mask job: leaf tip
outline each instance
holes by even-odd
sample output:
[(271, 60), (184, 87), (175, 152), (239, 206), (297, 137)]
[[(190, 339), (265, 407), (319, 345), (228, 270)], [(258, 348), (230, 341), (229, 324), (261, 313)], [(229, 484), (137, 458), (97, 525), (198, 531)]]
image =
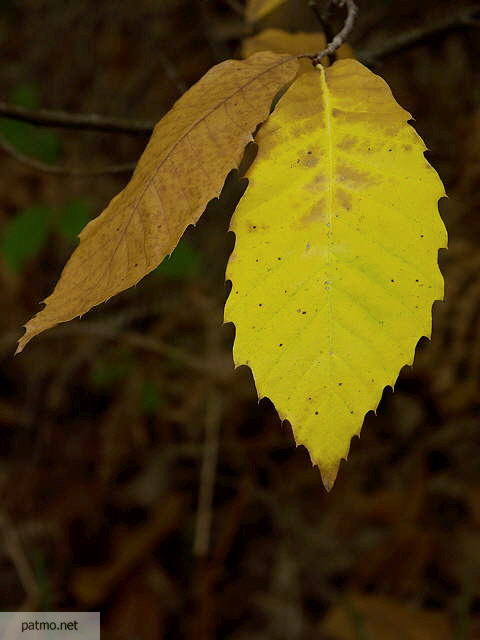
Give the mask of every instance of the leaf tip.
[(24, 349), (29, 342), (37, 335), (47, 329), (59, 323), (56, 322), (52, 323), (39, 321), (37, 320), (44, 310), (42, 310), (31, 318), (23, 327), (25, 330), (24, 334), (18, 339), (17, 348), (14, 355), (20, 354)]
[(318, 466), (321, 475), (322, 481), (327, 492), (330, 492), (336, 480), (338, 474), (339, 466), (339, 462), (334, 464)]
[(23, 351), (25, 347), (33, 336), (29, 333), (28, 326), (29, 325), (24, 325), (23, 327), (25, 330), (24, 334), (18, 339), (17, 346), (16, 350), (14, 354), (15, 356), (19, 354)]

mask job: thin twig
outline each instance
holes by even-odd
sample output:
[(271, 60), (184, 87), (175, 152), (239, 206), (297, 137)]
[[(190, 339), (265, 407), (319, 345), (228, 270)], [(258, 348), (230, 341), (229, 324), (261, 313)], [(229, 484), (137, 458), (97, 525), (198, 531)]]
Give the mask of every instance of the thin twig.
[(94, 114), (71, 113), (57, 110), (37, 109), (31, 109), (6, 102), (0, 101), (0, 116), (43, 126), (72, 129), (91, 130), (138, 135), (149, 135), (153, 131), (154, 123), (140, 120), (131, 120)]
[(136, 163), (130, 163), (118, 165), (113, 165), (89, 169), (85, 168), (67, 167), (63, 167), (55, 165), (51, 165), (37, 160), (21, 153), (13, 146), (7, 142), (4, 138), (0, 136), (0, 148), (16, 160), (32, 169), (46, 173), (62, 176), (81, 177), (93, 177), (106, 175), (131, 172), (135, 167)]
[(300, 57), (308, 57), (312, 59), (312, 62), (315, 66), (321, 63), (321, 61), (324, 57), (333, 55), (336, 50), (341, 46), (352, 31), (358, 10), (358, 8), (353, 0), (335, 0), (335, 4), (340, 7), (346, 6), (347, 10), (347, 15), (342, 29), (328, 44), (326, 48), (319, 53), (299, 56)]

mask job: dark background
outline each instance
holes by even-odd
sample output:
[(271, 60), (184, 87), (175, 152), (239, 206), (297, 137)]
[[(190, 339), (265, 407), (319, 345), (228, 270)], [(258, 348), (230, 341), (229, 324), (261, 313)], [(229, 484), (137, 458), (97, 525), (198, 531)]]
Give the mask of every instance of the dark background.
[[(227, 288), (222, 277), (233, 239), (225, 229), (244, 184), (231, 175), (220, 200), (211, 204), (195, 230), (189, 229), (170, 262), (84, 318), (52, 330), (35, 339), (20, 357), (12, 358), (21, 327), (52, 288), (83, 224), (99, 212), (128, 179), (128, 173), (86, 178), (52, 175), (35, 169), (0, 150), (0, 607), (5, 610), (101, 610), (105, 638), (158, 639), (306, 640), (480, 639), (480, 434), (479, 430), (480, 320), (480, 5), (459, 2), (363, 1), (350, 43), (388, 81), (399, 103), (415, 115), (415, 126), (429, 147), (428, 158), (441, 175), (450, 197), (439, 205), (450, 235), (450, 249), (439, 257), (446, 280), (446, 303), (435, 303), (433, 341), (420, 341), (414, 367), (403, 369), (394, 394), (387, 389), (376, 416), (369, 414), (331, 493), (327, 495), (305, 449), (294, 447), (290, 426), (281, 424), (269, 400), (257, 402), (251, 374), (245, 367), (233, 373), (231, 354), (233, 327), (220, 325)], [(295, 31), (320, 29), (306, 0), (293, 0), (253, 28), (244, 23), (240, 1), (119, 0), (0, 0), (0, 98), (32, 108), (43, 107), (157, 121), (177, 97), (217, 61), (238, 55), (242, 37), (269, 24)], [(53, 166), (101, 168), (137, 160), (148, 137), (40, 128), (0, 118), (0, 136), (18, 152)], [(338, 28), (343, 12), (336, 10), (332, 26)]]

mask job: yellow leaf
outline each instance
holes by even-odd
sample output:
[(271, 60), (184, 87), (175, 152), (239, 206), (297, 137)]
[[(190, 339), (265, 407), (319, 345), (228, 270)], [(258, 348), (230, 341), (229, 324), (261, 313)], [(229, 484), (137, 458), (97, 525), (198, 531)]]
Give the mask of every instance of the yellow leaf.
[(365, 413), (376, 409), (385, 386), (393, 386), (401, 366), (412, 363), (418, 338), (431, 335), (431, 303), (443, 297), (443, 280), (438, 267), (438, 248), (446, 246), (446, 231), (438, 213), (437, 200), (445, 194), (440, 179), (424, 157), (425, 145), (407, 121), (411, 116), (395, 102), (386, 83), (355, 60), (341, 60), (325, 70), (322, 66), (300, 76), (280, 101), (276, 109), (257, 137), (259, 153), (249, 173), (250, 184), (232, 219), (231, 228), (236, 235), (236, 244), (226, 273), (233, 286), (226, 305), (225, 321), (235, 322), (234, 364), (248, 364), (252, 370), (259, 397), (270, 397), (282, 419), (290, 421), (297, 443), (306, 446), (328, 489), (333, 485), (341, 459), (347, 456), (351, 437), (360, 432)]
[[(245, 58), (257, 52), (265, 51), (269, 51), (294, 55), (305, 53), (316, 53), (322, 51), (326, 46), (326, 40), (324, 34), (316, 32), (312, 33), (307, 33), (303, 32), (291, 33), (280, 29), (268, 28), (253, 36), (244, 39), (242, 45), (242, 57)], [(337, 51), (337, 58), (341, 59), (354, 57), (353, 49), (347, 44), (343, 44)], [(308, 59), (302, 59), (300, 62), (300, 71), (303, 72), (312, 70), (312, 62)], [(328, 58), (323, 58), (325, 64), (328, 64)]]
[(244, 61), (226, 61), (214, 67), (195, 85), (180, 98), (169, 113), (158, 123), (129, 183), (123, 191), (114, 198), (100, 216), (88, 224), (80, 234), (80, 243), (68, 262), (54, 291), (45, 301), (46, 305), (26, 326), (26, 332), (20, 340), (17, 352), (21, 351), (31, 338), (46, 329), (85, 313), (94, 306), (136, 283), (159, 264), (174, 249), (187, 226), (196, 223), (209, 201), (218, 195), (229, 171), (237, 167), (257, 125), (268, 117), (271, 102), (278, 91), (295, 77), (299, 62), (289, 56), (281, 56), (271, 53), (259, 53)]
[(261, 19), (273, 11), (286, 2), (286, 0), (248, 0), (245, 11), (245, 15), (247, 22), (255, 22)]

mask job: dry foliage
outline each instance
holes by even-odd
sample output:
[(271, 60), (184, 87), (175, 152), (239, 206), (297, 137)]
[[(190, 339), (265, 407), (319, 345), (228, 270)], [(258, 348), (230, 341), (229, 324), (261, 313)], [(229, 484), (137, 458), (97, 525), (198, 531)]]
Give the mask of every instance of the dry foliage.
[(294, 58), (268, 53), (259, 53), (244, 61), (226, 61), (214, 67), (195, 85), (180, 98), (172, 109), (159, 123), (127, 187), (113, 199), (105, 211), (81, 232), (79, 245), (68, 262), (54, 291), (45, 301), (45, 308), (27, 323), (25, 334), (19, 342), (18, 353), (22, 350), (32, 337), (51, 327), (79, 316), (123, 290), (134, 285), (173, 251), (188, 225), (195, 224), (210, 200), (219, 194), (229, 171), (238, 167), (246, 145), (252, 138), (253, 131), (268, 115), (272, 100), (281, 88), (294, 78), (298, 64)]

